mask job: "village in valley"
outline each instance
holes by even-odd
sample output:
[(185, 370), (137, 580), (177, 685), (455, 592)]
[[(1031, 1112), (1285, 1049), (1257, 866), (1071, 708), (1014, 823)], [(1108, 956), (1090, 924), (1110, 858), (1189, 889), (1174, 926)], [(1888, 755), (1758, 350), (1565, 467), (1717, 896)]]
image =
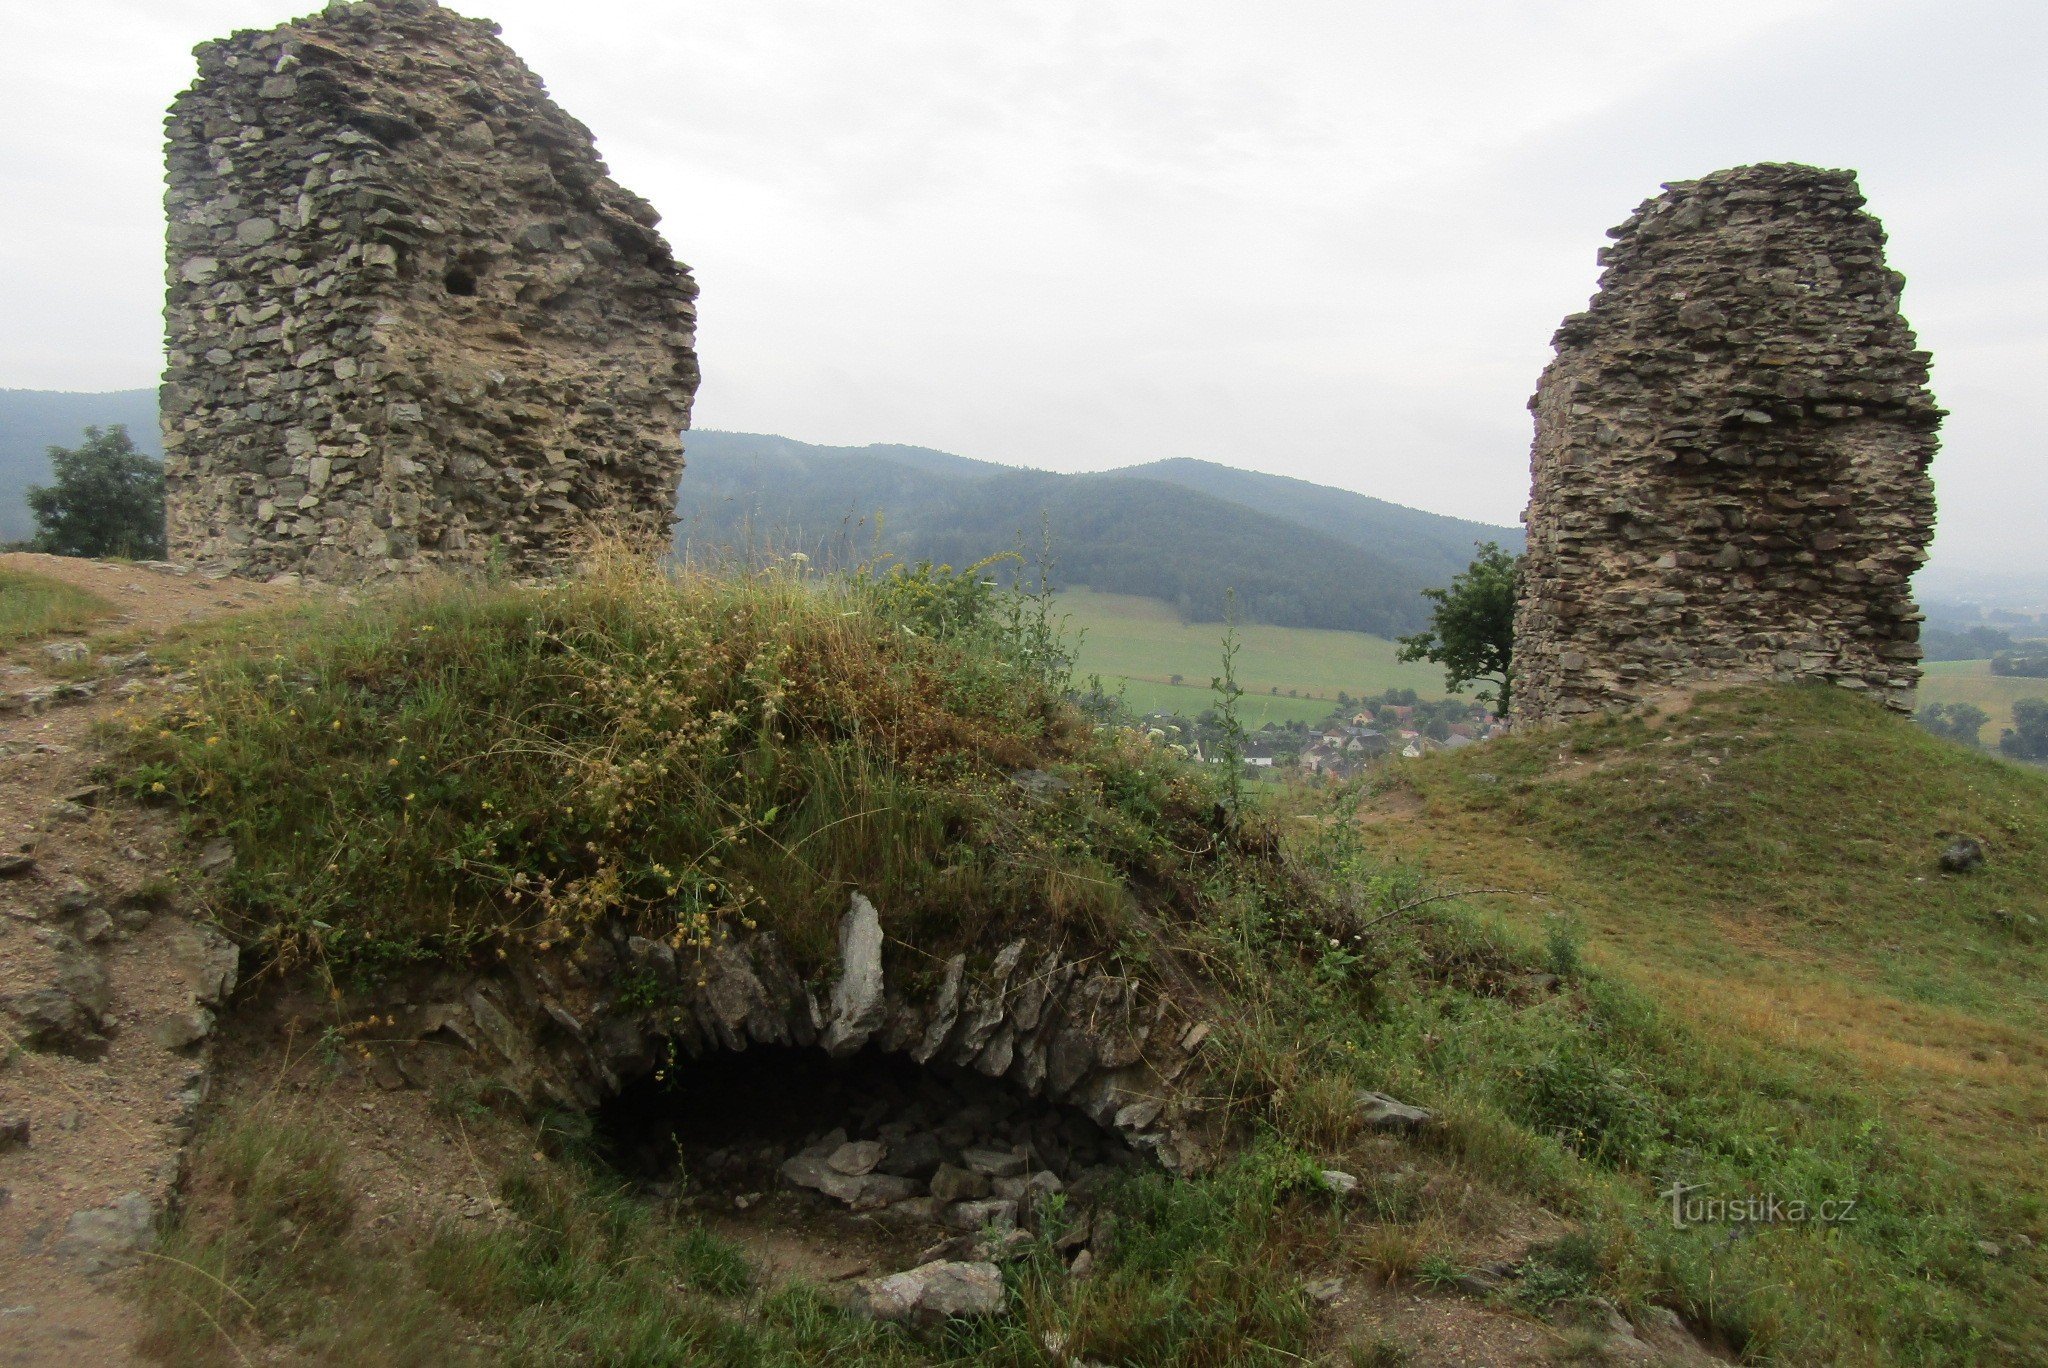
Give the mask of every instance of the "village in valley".
[[(1377, 695), (1355, 699), (1342, 693), (1329, 715), (1318, 722), (1271, 722), (1245, 733), (1234, 747), (1248, 777), (1283, 782), (1288, 780), (1329, 781), (1351, 779), (1372, 765), (1462, 749), (1504, 733), (1503, 721), (1483, 702), (1461, 697), (1424, 698), (1407, 689), (1389, 689)], [(1153, 712), (1141, 719), (1143, 726), (1163, 742), (1183, 747), (1192, 758), (1216, 764), (1228, 763), (1233, 736), (1214, 709), (1193, 718), (1170, 712)]]

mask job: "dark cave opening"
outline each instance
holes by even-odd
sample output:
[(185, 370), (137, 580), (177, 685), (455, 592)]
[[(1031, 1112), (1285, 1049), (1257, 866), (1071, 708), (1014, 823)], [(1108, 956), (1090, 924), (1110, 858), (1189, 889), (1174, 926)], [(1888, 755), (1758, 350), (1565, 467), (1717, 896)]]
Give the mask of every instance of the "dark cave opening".
[(593, 1118), (598, 1149), (615, 1169), (656, 1196), (697, 1198), (804, 1189), (853, 1212), (877, 1212), (961, 1230), (1026, 1225), (1055, 1193), (1067, 1208), (1090, 1201), (1122, 1171), (1144, 1163), (1135, 1149), (1076, 1109), (1033, 1098), (1012, 1085), (969, 1070), (930, 1065), (869, 1049), (839, 1060), (816, 1048), (758, 1047), (675, 1060), (626, 1084)]

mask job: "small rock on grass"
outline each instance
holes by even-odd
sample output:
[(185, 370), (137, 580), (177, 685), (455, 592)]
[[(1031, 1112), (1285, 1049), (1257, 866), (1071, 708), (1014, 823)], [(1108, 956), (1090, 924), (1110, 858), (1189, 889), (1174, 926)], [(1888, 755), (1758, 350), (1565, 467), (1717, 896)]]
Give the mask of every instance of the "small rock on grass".
[(1433, 1113), (1421, 1108), (1410, 1106), (1382, 1093), (1362, 1090), (1355, 1098), (1362, 1123), (1369, 1129), (1392, 1131), (1413, 1131), (1433, 1122)]
[(1355, 1192), (1359, 1186), (1359, 1179), (1350, 1173), (1337, 1170), (1323, 1170), (1320, 1175), (1326, 1188), (1337, 1196), (1348, 1196)]
[(1980, 868), (1986, 863), (1987, 853), (1983, 844), (1972, 837), (1956, 837), (1940, 852), (1939, 861), (1942, 870), (1951, 873), (1968, 873)]
[(859, 1284), (856, 1309), (876, 1320), (931, 1324), (957, 1318), (973, 1318), (997, 1315), (1004, 1309), (1005, 1295), (1000, 1272), (994, 1263), (937, 1261), (903, 1272)]

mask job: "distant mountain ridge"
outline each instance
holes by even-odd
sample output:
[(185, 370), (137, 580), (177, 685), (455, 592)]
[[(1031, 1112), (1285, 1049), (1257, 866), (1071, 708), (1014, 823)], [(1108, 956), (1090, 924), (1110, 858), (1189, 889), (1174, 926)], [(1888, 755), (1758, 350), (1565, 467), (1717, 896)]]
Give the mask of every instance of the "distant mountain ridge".
[[(679, 546), (697, 556), (801, 551), (823, 565), (855, 565), (885, 555), (965, 565), (1010, 550), (1035, 560), (1048, 544), (1055, 583), (1161, 599), (1190, 621), (1218, 621), (1233, 609), (1244, 621), (1362, 631), (1384, 636), (1415, 630), (1427, 616), (1421, 589), (1444, 583), (1470, 560), (1475, 541), (1492, 539), (1518, 549), (1520, 531), (1426, 513), (1355, 493), (1196, 460), (1165, 460), (1100, 473), (1071, 475), (1018, 468), (910, 445), (824, 446), (766, 434), (692, 431), (677, 501)], [(78, 395), (0, 389), (0, 540), (27, 537), (33, 527), (21, 498), (26, 485), (48, 479), (47, 445), (76, 443), (84, 426), (125, 423), (140, 449), (160, 455), (153, 390)]]
[(1033, 557), (1049, 538), (1055, 582), (1162, 599), (1191, 621), (1219, 621), (1234, 607), (1245, 621), (1395, 634), (1419, 627), (1428, 609), (1420, 590), (1443, 583), (1470, 561), (1474, 542), (1491, 539), (1519, 549), (1520, 531), (1426, 513), (1344, 491), (1192, 460), (1174, 460), (1092, 474), (1062, 474), (1011, 467), (910, 446), (819, 446), (770, 435), (699, 431), (688, 434), (688, 467), (678, 493), (679, 541), (693, 552), (796, 550), (828, 564), (856, 564), (882, 553), (961, 565), (1011, 549)]
[(1441, 584), (1470, 564), (1474, 543), (1492, 540), (1515, 552), (1523, 546), (1523, 531), (1423, 511), (1366, 495), (1290, 477), (1267, 474), (1189, 458), (1172, 458), (1118, 469), (1109, 473), (1172, 482), (1294, 522), (1407, 565), (1434, 569), (1432, 583)]

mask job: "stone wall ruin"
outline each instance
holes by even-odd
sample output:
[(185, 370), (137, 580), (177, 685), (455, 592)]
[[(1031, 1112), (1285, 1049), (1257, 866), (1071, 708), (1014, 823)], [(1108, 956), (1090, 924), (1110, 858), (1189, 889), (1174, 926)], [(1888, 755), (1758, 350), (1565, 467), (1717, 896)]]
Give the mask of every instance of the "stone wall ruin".
[(640, 538), (666, 537), (698, 369), (694, 352), (695, 284), (656, 231), (656, 211), (609, 179), (587, 129), (563, 112), (487, 21), (465, 19), (428, 0), (358, 0), (279, 27), (200, 46), (198, 82), (172, 104), (168, 128), (168, 367), (161, 397), (171, 555), (257, 577), (292, 571), (327, 580), (371, 579), (435, 565), (544, 569), (589, 525)]
[(1711, 681), (1824, 679), (1907, 709), (1919, 676), (1919, 620), (1909, 589), (1935, 522), (1930, 466), (1941, 416), (1927, 388), (1928, 361), (1898, 309), (1903, 277), (1885, 267), (1883, 233), (1849, 172), (1760, 164), (1669, 185), (1610, 234), (1599, 291), (1587, 311), (1564, 320), (1532, 406), (1536, 419), (1527, 543), (1516, 626), (1512, 712), (1521, 724), (1639, 703), (1664, 689)]

